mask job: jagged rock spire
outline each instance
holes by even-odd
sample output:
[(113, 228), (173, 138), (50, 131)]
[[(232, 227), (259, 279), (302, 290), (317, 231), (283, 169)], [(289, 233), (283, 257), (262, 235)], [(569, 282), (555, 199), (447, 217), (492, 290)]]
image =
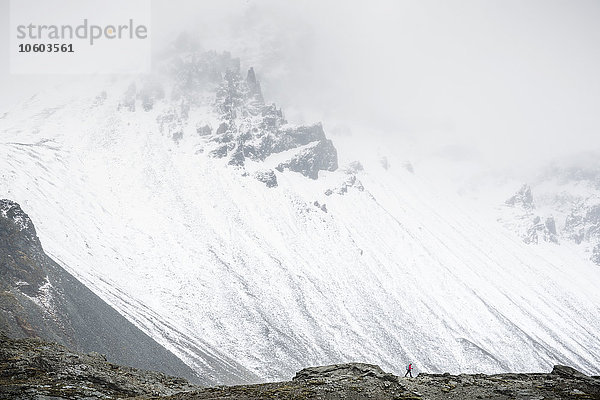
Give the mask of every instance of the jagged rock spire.
[(256, 77), (255, 72), (253, 67), (250, 67), (248, 71), (246, 80), (250, 91), (250, 95), (254, 97), (255, 100), (264, 105), (264, 101), (260, 84)]

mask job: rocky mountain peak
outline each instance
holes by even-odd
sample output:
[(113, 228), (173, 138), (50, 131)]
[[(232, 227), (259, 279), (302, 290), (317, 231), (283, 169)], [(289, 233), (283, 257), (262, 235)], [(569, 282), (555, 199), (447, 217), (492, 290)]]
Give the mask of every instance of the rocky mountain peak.
[(240, 72), (228, 71), (217, 91), (215, 107), (220, 119), (220, 124), (215, 134), (208, 139), (215, 144), (209, 154), (216, 158), (229, 158), (228, 165), (243, 167), (247, 158), (253, 161), (263, 161), (271, 155), (291, 150), (298, 149), (288, 160), (279, 164), (276, 169), (281, 172), (286, 169), (300, 173), (312, 179), (318, 179), (318, 171), (323, 170), (333, 171), (337, 169), (337, 151), (330, 140), (326, 138), (322, 125), (296, 126), (289, 125), (285, 119), (282, 110), (277, 108), (275, 104), (265, 104), (259, 82), (253, 68), (249, 68), (246, 79), (242, 79)]
[[(166, 59), (160, 68), (161, 74), (144, 78), (132, 83), (122, 94), (118, 107), (119, 111), (135, 112), (141, 108), (144, 112), (158, 112), (156, 119), (160, 133), (179, 143), (190, 125), (194, 127), (195, 132), (206, 141), (204, 151), (212, 158), (225, 158), (230, 166), (244, 168), (246, 160), (263, 161), (273, 154), (289, 151), (289, 157), (275, 166), (278, 171), (289, 170), (300, 173), (312, 179), (317, 179), (319, 170), (335, 171), (338, 167), (337, 152), (332, 141), (327, 139), (321, 124), (291, 126), (285, 118), (283, 111), (274, 104), (265, 102), (259, 80), (253, 66), (248, 69), (245, 77), (241, 74), (240, 59), (232, 58), (229, 53), (201, 52), (183, 45)], [(199, 108), (204, 115), (199, 117)]]
[(250, 67), (248, 71), (246, 81), (248, 85), (250, 91), (250, 95), (253, 96), (256, 101), (260, 103), (264, 103), (264, 101), (261, 88), (260, 83), (257, 79), (253, 67)]

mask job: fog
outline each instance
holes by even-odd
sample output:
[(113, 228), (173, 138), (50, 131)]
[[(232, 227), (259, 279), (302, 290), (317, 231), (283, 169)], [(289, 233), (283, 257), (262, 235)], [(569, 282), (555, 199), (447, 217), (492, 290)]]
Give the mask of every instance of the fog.
[[(324, 121), (327, 130), (343, 124), (359, 135), (394, 138), (437, 148), (460, 149), (460, 153), (486, 160), (498, 166), (536, 164), (600, 147), (600, 1), (501, 0), (489, 1), (307, 1), (288, 2), (276, 1), (229, 0), (225, 1), (152, 1), (152, 46), (156, 58), (167, 44), (183, 31), (194, 37), (204, 49), (226, 50), (241, 58), (243, 67), (254, 66), (262, 83), (266, 99), (281, 105), (292, 122)], [(10, 76), (4, 56), (0, 72), (0, 108), (8, 108), (15, 98), (25, 95), (48, 81), (48, 76)], [(2, 3), (2, 26), (6, 25), (7, 1)], [(5, 55), (6, 40), (4, 36), (0, 46)]]

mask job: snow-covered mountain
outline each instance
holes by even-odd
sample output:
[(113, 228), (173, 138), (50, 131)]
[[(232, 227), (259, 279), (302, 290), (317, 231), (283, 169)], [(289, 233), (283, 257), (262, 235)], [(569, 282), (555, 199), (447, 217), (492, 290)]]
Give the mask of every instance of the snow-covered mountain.
[(155, 75), (132, 78), (94, 79), (40, 94), (0, 116), (0, 192), (28, 209), (46, 252), (122, 314), (200, 373), (222, 383), (288, 378), (298, 369), (310, 365), (349, 361), (371, 362), (398, 373), (409, 360), (422, 371), (477, 372), (548, 370), (554, 364), (570, 364), (587, 373), (600, 372), (600, 269), (566, 249), (531, 247), (487, 217), (435, 188), (406, 166), (389, 159), (366, 157), (350, 164), (319, 124), (304, 126), (288, 124), (281, 109), (264, 101), (254, 70), (242, 71), (239, 61), (226, 54), (182, 52), (172, 54)]

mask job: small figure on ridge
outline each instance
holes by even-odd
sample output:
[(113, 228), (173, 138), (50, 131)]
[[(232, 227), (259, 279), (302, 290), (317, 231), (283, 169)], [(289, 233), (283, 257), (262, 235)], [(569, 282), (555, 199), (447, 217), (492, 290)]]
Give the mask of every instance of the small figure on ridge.
[(412, 379), (413, 375), (412, 377), (412, 372), (413, 366), (412, 368), (412, 363), (409, 363), (406, 367), (406, 373), (404, 377), (407, 377), (409, 374)]

